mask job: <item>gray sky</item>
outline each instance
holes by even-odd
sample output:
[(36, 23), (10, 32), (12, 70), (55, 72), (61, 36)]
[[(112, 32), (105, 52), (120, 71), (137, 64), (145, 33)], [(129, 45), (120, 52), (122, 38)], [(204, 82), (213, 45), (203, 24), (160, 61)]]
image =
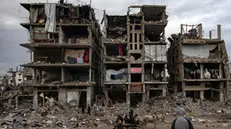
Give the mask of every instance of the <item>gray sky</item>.
[[(166, 28), (166, 35), (168, 36), (173, 33), (179, 33), (181, 23), (193, 24), (202, 23), (204, 31), (204, 35), (208, 37), (209, 30), (215, 30), (217, 24), (222, 24), (222, 38), (226, 41), (226, 45), (228, 53), (231, 54), (231, 39), (228, 38), (231, 33), (231, 15), (228, 13), (231, 6), (231, 0), (92, 0), (92, 6), (100, 10), (95, 10), (97, 18), (101, 18), (103, 12), (101, 10), (106, 10), (107, 13), (112, 14), (125, 14), (129, 5), (136, 4), (158, 4), (167, 5), (167, 13), (169, 16), (169, 22)], [(19, 46), (20, 43), (28, 42), (29, 36), (28, 31), (19, 25), (20, 22), (27, 22), (26, 18), (28, 17), (28, 13), (22, 6), (21, 8), (19, 2), (46, 2), (47, 0), (6, 0), (1, 0), (0, 9), (0, 72), (6, 71), (11, 67), (25, 63), (29, 61), (29, 55), (28, 50), (24, 48)], [(80, 4), (79, 0), (67, 0), (68, 2), (72, 2), (75, 4)], [(88, 4), (90, 0), (81, 0)], [(49, 0), (47, 2), (54, 2), (59, 0)]]

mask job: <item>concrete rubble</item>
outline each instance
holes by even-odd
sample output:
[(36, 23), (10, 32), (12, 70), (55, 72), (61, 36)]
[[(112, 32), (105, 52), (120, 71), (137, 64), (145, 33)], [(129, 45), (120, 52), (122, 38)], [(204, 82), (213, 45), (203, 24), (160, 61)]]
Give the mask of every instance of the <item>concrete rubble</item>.
[[(196, 25), (181, 25), (181, 33), (178, 35), (174, 34), (168, 39), (171, 44), (166, 54), (167, 44), (165, 34), (165, 28), (168, 23), (168, 17), (165, 5), (155, 5), (129, 6), (127, 15), (109, 15), (104, 11), (102, 23), (104, 23), (104, 29), (99, 25), (93, 8), (89, 5), (74, 5), (61, 2), (55, 4), (47, 3), (20, 3), (24, 8), (30, 12), (30, 22), (20, 24), (30, 31), (30, 42), (21, 44), (20, 45), (30, 50), (31, 58), (30, 62), (21, 66), (28, 68), (26, 72), (10, 71), (16, 78), (8, 81), (4, 75), (0, 85), (0, 129), (7, 129), (9, 128), (18, 129), (28, 124), (29, 128), (38, 129), (44, 128), (49, 129), (98, 128), (102, 129), (106, 128), (110, 128), (116, 124), (116, 119), (120, 117), (124, 118), (125, 124), (145, 125), (145, 116), (149, 115), (153, 120), (153, 124), (162, 123), (164, 128), (170, 128), (171, 123), (175, 116), (175, 110), (178, 106), (182, 107), (186, 110), (188, 118), (197, 125), (202, 124), (206, 127), (231, 127), (231, 99), (229, 95), (231, 91), (229, 87), (230, 76), (228, 72), (227, 59), (228, 61), (225, 43), (221, 38), (221, 26), (217, 25), (217, 38), (212, 38), (212, 32), (209, 39), (203, 37), (202, 32), (202, 24)], [(127, 115), (132, 122), (126, 122)], [(139, 10), (136, 14), (132, 9)], [(133, 110), (135, 114), (134, 121), (133, 119)], [(188, 31), (188, 27), (193, 28)], [(131, 111), (132, 117), (129, 116)]]
[[(128, 107), (126, 103), (118, 103), (110, 107), (101, 106), (96, 104), (91, 107), (91, 115), (82, 113), (80, 108), (74, 107), (72, 105), (64, 104), (55, 101), (54, 99), (46, 97), (49, 101), (48, 101), (43, 105), (45, 106), (33, 108), (28, 105), (28, 107), (8, 108), (6, 109), (2, 108), (0, 123), (0, 128), (6, 129), (11, 127), (15, 118), (19, 127), (23, 125), (23, 123), (27, 123), (30, 127), (35, 128), (72, 128), (79, 127), (83, 128), (104, 127), (111, 127), (116, 119), (117, 116), (119, 115), (123, 116), (128, 113), (131, 108)], [(158, 120), (164, 122), (169, 123), (171, 122), (165, 119), (168, 117), (174, 116), (174, 111), (176, 106), (182, 106), (186, 109), (189, 118), (191, 118), (193, 122), (198, 123), (204, 123), (206, 126), (215, 127), (218, 125), (213, 125), (215, 121), (217, 123), (222, 123), (223, 126), (230, 126), (227, 122), (231, 121), (231, 111), (230, 107), (231, 105), (231, 101), (227, 101), (224, 103), (218, 102), (204, 101), (202, 102), (198, 101), (194, 101), (190, 98), (186, 98), (182, 97), (182, 94), (179, 94), (175, 96), (165, 97), (161, 97), (150, 99), (148, 103), (144, 105), (140, 104), (133, 108), (134, 112), (138, 114), (140, 120), (145, 114), (153, 114), (157, 111)], [(213, 117), (220, 118), (224, 121), (208, 119)], [(9, 96), (7, 100), (11, 100)], [(0, 99), (3, 100), (3, 98)]]

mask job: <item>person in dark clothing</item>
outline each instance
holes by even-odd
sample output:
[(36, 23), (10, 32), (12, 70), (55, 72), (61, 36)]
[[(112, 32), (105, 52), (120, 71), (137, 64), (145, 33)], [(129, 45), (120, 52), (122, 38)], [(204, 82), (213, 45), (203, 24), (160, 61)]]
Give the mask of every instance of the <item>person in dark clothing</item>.
[(88, 115), (91, 115), (91, 108), (89, 104), (88, 107)]
[(127, 115), (125, 115), (124, 120), (125, 123), (129, 123), (129, 119)]
[(185, 116), (185, 112), (184, 108), (178, 107), (176, 110), (176, 112), (177, 118), (173, 121), (171, 129), (194, 129), (194, 128), (190, 120), (188, 120)]
[(17, 129), (18, 124), (17, 123), (16, 119), (13, 119), (12, 129)]
[(119, 115), (117, 118), (116, 122), (115, 120), (115, 125), (114, 129), (124, 129), (123, 125), (123, 121), (124, 121), (122, 116)]
[(64, 3), (64, 0), (61, 0), (59, 1), (61, 5), (62, 4)]
[(137, 124), (136, 117), (137, 119), (138, 115), (136, 113), (134, 117), (134, 111), (132, 110), (130, 110), (129, 114), (129, 118), (128, 123), (133, 124)]
[(82, 105), (82, 114), (86, 113), (85, 112), (85, 107), (86, 106)]
[(132, 110), (130, 110), (129, 115), (129, 122), (128, 123), (132, 124), (134, 119), (132, 118), (134, 118), (133, 113), (134, 115), (134, 111)]

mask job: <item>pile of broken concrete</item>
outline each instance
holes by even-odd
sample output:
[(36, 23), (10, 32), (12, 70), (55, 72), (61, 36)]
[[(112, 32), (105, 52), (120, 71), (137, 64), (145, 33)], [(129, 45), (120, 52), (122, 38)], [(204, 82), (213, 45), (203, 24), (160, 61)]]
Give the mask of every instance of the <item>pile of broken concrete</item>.
[[(0, 124), (0, 128), (6, 129), (11, 128), (13, 124), (19, 127), (26, 123), (31, 127), (36, 128), (71, 128), (80, 127), (84, 128), (99, 127), (105, 127), (112, 126), (118, 115), (123, 116), (128, 113), (130, 109), (126, 103), (117, 103), (110, 107), (99, 105), (94, 104), (91, 108), (91, 114), (84, 114), (80, 108), (66, 104), (58, 102), (51, 98), (47, 98), (48, 100), (45, 104), (36, 108), (32, 108), (28, 103), (27, 108), (23, 107), (14, 108), (1, 112)], [(192, 117), (194, 121), (203, 121), (200, 119), (196, 119), (197, 117), (204, 116), (215, 115), (221, 118), (227, 119), (231, 119), (231, 111), (230, 107), (231, 105), (231, 101), (222, 102), (200, 101), (193, 100), (190, 98), (185, 98), (180, 95), (174, 95), (176, 96), (164, 97), (160, 97), (151, 99), (145, 104), (139, 104), (133, 108), (134, 112), (141, 116), (148, 114), (153, 114), (158, 112), (158, 117), (161, 118), (160, 120), (164, 121), (166, 117), (174, 115), (176, 106), (181, 106), (185, 108), (188, 114), (188, 115)], [(15, 122), (13, 122), (15, 118)]]

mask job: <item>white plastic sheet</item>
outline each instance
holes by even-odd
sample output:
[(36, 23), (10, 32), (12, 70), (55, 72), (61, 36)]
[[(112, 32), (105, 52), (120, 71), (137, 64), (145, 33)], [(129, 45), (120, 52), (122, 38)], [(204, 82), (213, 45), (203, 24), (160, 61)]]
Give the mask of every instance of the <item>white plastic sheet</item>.
[(51, 33), (55, 32), (56, 28), (56, 4), (52, 4), (48, 3), (46, 4), (45, 5), (45, 13), (47, 17), (46, 24), (45, 23), (45, 28), (44, 30), (48, 32), (52, 32)]
[[(127, 81), (127, 75), (126, 75), (128, 70), (126, 69), (128, 68), (123, 68), (117, 71), (112, 69), (106, 70), (106, 81), (121, 81), (122, 80), (123, 81)], [(122, 74), (122, 73), (126, 74), (123, 76), (123, 79), (113, 80), (111, 79), (111, 75), (115, 75)]]
[(185, 58), (186, 57), (193, 57), (208, 58), (209, 56), (209, 51), (213, 50), (216, 46), (217, 45), (200, 45), (196, 44), (198, 45), (183, 45), (182, 48), (182, 52)]

